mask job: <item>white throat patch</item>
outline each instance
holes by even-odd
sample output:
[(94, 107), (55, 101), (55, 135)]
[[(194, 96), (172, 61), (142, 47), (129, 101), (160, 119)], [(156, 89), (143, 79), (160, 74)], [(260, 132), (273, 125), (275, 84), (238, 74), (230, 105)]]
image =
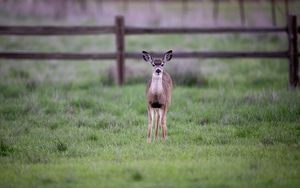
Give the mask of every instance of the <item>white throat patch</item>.
[(159, 94), (163, 92), (162, 81), (162, 74), (158, 76), (157, 75), (153, 76), (155, 75), (152, 76), (152, 80), (150, 88), (151, 93), (155, 94)]

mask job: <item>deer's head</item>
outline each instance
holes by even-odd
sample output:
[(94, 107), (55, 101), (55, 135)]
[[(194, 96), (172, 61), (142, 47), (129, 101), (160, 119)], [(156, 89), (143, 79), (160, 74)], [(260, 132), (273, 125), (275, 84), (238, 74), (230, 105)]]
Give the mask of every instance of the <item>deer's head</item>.
[(152, 58), (152, 57), (148, 52), (144, 51), (142, 52), (143, 54), (143, 58), (146, 62), (150, 63), (153, 67), (152, 76), (155, 77), (162, 77), (163, 73), (163, 69), (164, 65), (172, 59), (172, 50), (168, 50), (170, 51), (166, 52), (162, 58)]

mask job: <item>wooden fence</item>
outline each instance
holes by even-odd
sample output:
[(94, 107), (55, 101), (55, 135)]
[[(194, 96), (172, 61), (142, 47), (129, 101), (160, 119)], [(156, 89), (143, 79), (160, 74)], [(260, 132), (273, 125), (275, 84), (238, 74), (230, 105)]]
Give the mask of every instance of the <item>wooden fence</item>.
[[(149, 27), (145, 28), (125, 26), (125, 21), (123, 16), (117, 16), (115, 19), (115, 26), (87, 26), (83, 27), (79, 26), (68, 26), (64, 27), (58, 26), (0, 26), (0, 35), (44, 36), (59, 35), (88, 35), (111, 34), (115, 34), (116, 42), (116, 52), (108, 53), (51, 53), (29, 52), (0, 52), (0, 58), (5, 59), (19, 59), (42, 60), (91, 60), (116, 59), (118, 72), (118, 84), (121, 85), (124, 83), (124, 64), (126, 58), (135, 59), (141, 58), (141, 52), (125, 52), (125, 36), (128, 35), (157, 34), (197, 34), (240, 33), (273, 33), (286, 32), (288, 40), (289, 46), (288, 50), (282, 51), (260, 52), (258, 51), (231, 52), (227, 51), (217, 52), (174, 52), (174, 58), (285, 58), (289, 60), (289, 88), (292, 89), (296, 88), (299, 84), (298, 69), (298, 59), (300, 55), (298, 51), (297, 35), (300, 31), (300, 27), (297, 26), (297, 17), (293, 15), (289, 15), (287, 22), (287, 26), (283, 27), (258, 27), (254, 28), (236, 27), (203, 28), (153, 28)], [(158, 52), (153, 52), (155, 56), (160, 56), (163, 54)]]

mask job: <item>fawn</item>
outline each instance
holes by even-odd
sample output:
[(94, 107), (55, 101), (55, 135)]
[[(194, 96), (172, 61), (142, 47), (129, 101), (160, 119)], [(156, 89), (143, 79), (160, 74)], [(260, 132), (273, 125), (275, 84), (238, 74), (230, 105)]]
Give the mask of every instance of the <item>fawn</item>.
[(162, 69), (164, 65), (171, 60), (172, 56), (172, 49), (164, 54), (163, 59), (156, 59), (158, 58), (153, 59), (151, 55), (147, 52), (143, 50), (143, 58), (146, 62), (150, 63), (153, 67), (152, 73), (152, 77), (149, 81), (146, 90), (147, 103), (148, 115), (148, 129), (147, 142), (150, 143), (151, 139), (152, 127), (154, 116), (156, 117), (155, 134), (155, 139), (157, 139), (159, 126), (162, 128), (162, 137), (165, 142), (167, 136), (166, 115), (168, 108), (171, 103), (171, 98), (172, 90), (173, 86), (171, 77), (167, 72)]

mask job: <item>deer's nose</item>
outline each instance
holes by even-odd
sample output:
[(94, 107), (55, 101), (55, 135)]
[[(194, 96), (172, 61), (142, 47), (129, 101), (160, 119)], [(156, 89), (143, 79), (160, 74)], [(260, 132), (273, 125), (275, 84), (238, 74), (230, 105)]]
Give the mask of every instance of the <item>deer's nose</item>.
[(155, 72), (159, 74), (161, 71), (160, 69), (156, 69), (156, 71)]

